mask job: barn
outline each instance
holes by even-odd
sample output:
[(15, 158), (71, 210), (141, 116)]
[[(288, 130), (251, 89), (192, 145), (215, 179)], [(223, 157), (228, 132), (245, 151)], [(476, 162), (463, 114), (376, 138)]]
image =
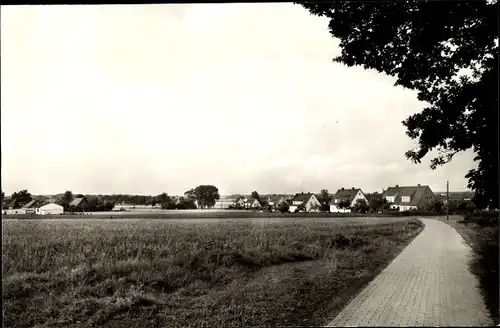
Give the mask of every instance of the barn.
[(64, 210), (63, 206), (53, 203), (49, 203), (40, 207), (38, 210), (38, 214), (43, 215), (54, 215), (63, 214)]

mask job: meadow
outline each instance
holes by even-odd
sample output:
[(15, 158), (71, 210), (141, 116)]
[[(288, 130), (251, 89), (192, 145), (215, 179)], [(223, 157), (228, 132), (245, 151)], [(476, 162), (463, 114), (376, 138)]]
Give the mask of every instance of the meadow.
[(231, 220), (176, 220), (124, 219), (108, 220), (95, 218), (91, 219), (23, 220), (3, 220), (2, 257), (3, 320), (6, 327), (183, 327), (299, 325), (324, 325), (330, 320), (423, 229), (422, 222), (412, 218), (371, 218), (350, 219), (332, 218), (298, 218)]

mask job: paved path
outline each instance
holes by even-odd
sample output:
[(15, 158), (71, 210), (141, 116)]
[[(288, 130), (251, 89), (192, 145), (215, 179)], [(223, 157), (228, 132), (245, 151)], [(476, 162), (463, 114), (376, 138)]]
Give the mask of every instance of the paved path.
[(478, 280), (469, 272), (468, 265), (472, 252), (455, 229), (445, 223), (432, 219), (422, 219), (425, 228), (401, 253), (397, 258), (356, 297), (350, 302), (328, 326), (483, 326), (492, 324), (478, 288)]

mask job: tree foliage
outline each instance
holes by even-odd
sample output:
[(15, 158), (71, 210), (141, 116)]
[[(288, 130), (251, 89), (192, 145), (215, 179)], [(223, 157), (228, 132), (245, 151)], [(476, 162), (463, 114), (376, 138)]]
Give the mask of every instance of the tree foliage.
[(418, 148), (406, 151), (406, 157), (417, 164), (432, 150), (438, 150), (438, 156), (431, 160), (431, 169), (449, 162), (456, 153), (470, 149), (474, 151), (478, 167), (469, 171), (466, 176), (469, 181), (468, 187), (475, 191), (475, 204), (481, 207), (489, 206), (498, 208), (498, 167), (499, 163), (498, 106), (498, 1), (408, 1), (374, 2), (343, 1), (333, 2), (300, 2), (312, 14), (329, 17), (329, 32), (340, 40), (341, 54), (334, 61), (350, 66), (360, 65), (396, 77), (396, 84), (416, 91), (420, 100), (428, 103), (422, 112), (412, 115), (402, 122), (409, 137), (418, 141)]
[(337, 205), (338, 208), (343, 209), (348, 209), (350, 206), (350, 202), (347, 200), (341, 200)]
[(328, 189), (322, 189), (320, 193), (319, 201), (324, 205), (324, 204), (328, 204), (331, 201), (332, 197), (329, 193)]
[(257, 191), (253, 191), (251, 194), (251, 197), (260, 201), (260, 196), (258, 192)]
[(33, 198), (31, 194), (25, 189), (18, 192), (14, 192), (11, 197), (15, 202), (14, 208), (20, 205), (23, 205), (30, 202)]
[(72, 192), (68, 190), (68, 191), (65, 192), (62, 199), (63, 204), (65, 204), (65, 206), (69, 206), (69, 205), (73, 200), (74, 198)]
[(283, 202), (279, 203), (277, 207), (278, 211), (281, 211), (279, 212), (284, 213), (289, 212), (289, 208), (290, 208), (289, 204), (286, 202)]
[(194, 196), (198, 202), (198, 205), (202, 208), (212, 208), (220, 197), (218, 190), (215, 186), (211, 185), (201, 185), (197, 187), (193, 190), (193, 192)]
[(369, 206), (365, 199), (358, 199), (355, 204), (353, 210), (358, 213), (365, 213), (369, 210)]

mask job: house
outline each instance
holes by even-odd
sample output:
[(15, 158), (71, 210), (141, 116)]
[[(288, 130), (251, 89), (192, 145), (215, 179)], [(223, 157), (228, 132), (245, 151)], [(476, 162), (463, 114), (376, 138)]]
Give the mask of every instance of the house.
[(244, 207), (245, 205), (245, 203), (246, 197), (242, 196), (238, 196), (234, 202), (234, 206), (239, 206)]
[[(451, 204), (455, 203), (457, 205), (464, 201), (467, 202), (467, 201), (471, 201), (474, 195), (473, 192), (469, 191), (465, 191), (461, 192), (449, 192), (448, 194), (448, 198)], [(447, 201), (447, 193), (445, 192), (436, 192), (435, 195), (437, 199), (442, 201), (445, 205)]]
[(38, 214), (39, 210), (39, 209), (42, 205), (44, 203), (36, 199), (34, 199), (23, 206), (22, 206), (21, 210), (22, 208), (25, 212), (25, 214)]
[(304, 211), (308, 212), (312, 211), (316, 211), (320, 209), (321, 204), (315, 194), (311, 193), (299, 193), (301, 194), (296, 194), (292, 199), (288, 201), (289, 205), (290, 205), (289, 210), (291, 212), (295, 212), (300, 206), (304, 206)]
[[(351, 208), (354, 207), (359, 199), (363, 199), (368, 205), (369, 202), (366, 196), (360, 188), (356, 188), (352, 187), (351, 189), (342, 188), (337, 191), (332, 198), (329, 204), (330, 206), (330, 212), (338, 212), (347, 213), (351, 212)], [(349, 204), (348, 208), (340, 208), (339, 205), (342, 201), (347, 201)]]
[(230, 206), (234, 206), (235, 202), (235, 200), (233, 199), (220, 199), (215, 203), (214, 208), (219, 209), (226, 209), (230, 207)]
[(253, 209), (261, 207), (259, 200), (251, 197), (247, 197), (245, 200), (245, 202), (244, 207), (249, 209)]
[(132, 210), (136, 208), (136, 206), (134, 205), (123, 202), (122, 203), (116, 204), (115, 205), (112, 210), (113, 211), (125, 211)]
[(38, 208), (38, 213), (36, 214), (43, 215), (56, 215), (63, 214), (64, 210), (63, 206), (53, 203), (49, 203), (44, 205), (43, 205)]
[(384, 192), (383, 197), (390, 205), (390, 209), (395, 209), (400, 211), (415, 210), (425, 210), (428, 204), (432, 203), (436, 200), (436, 196), (432, 191), (429, 186), (423, 186), (419, 184), (416, 186), (401, 186), (397, 185), (393, 187), (390, 187)]
[(84, 212), (87, 207), (87, 199), (84, 197), (77, 197), (79, 198), (75, 198), (69, 205), (70, 210), (74, 212)]
[(286, 203), (286, 200), (284, 196), (280, 195), (273, 195), (268, 197), (268, 205), (273, 206), (271, 207), (276, 208), (282, 203)]

